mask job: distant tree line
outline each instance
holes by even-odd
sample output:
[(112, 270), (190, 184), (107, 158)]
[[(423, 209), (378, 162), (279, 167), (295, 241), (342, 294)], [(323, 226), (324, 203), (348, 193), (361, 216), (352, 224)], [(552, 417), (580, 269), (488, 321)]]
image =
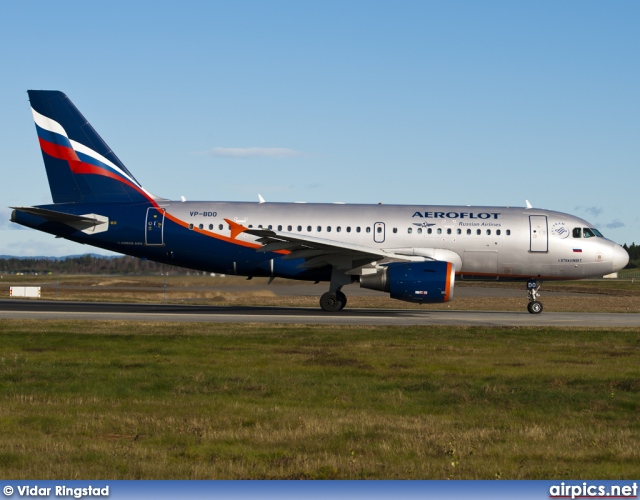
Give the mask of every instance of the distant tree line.
[(59, 259), (41, 258), (22, 258), (10, 257), (0, 258), (0, 274), (77, 274), (111, 274), (118, 275), (135, 274), (142, 275), (146, 274), (157, 275), (168, 273), (172, 275), (194, 273), (186, 269), (129, 256), (115, 257), (92, 255), (84, 255)]
[(640, 268), (640, 245), (636, 245), (634, 242), (630, 245), (624, 244), (623, 247), (628, 253), (630, 258), (629, 262), (626, 268)]
[[(142, 275), (147, 274), (152, 275), (169, 274), (173, 275), (190, 274), (194, 272), (184, 268), (158, 263), (151, 261), (128, 256), (114, 257), (91, 255), (84, 255), (59, 259), (41, 258), (24, 258), (10, 257), (0, 258), (0, 274), (84, 274), (111, 274), (118, 275), (135, 274)], [(634, 243), (630, 245), (624, 244), (623, 246), (630, 256), (630, 260), (626, 268), (640, 268), (640, 246)]]

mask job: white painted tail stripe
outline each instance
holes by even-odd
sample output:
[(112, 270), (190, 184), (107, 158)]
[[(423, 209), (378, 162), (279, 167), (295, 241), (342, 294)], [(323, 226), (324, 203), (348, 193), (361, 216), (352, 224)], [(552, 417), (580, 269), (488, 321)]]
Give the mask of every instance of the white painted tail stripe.
[(68, 138), (66, 132), (62, 126), (57, 122), (45, 116), (40, 114), (32, 108), (31, 108), (35, 123), (41, 128), (48, 131), (61, 135)]

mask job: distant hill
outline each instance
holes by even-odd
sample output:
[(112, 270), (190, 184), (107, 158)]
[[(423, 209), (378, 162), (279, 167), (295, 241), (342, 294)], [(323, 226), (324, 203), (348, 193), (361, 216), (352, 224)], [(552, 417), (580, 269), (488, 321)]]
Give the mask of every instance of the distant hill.
[(114, 258), (118, 258), (122, 257), (121, 255), (109, 256), (98, 254), (92, 253), (87, 254), (81, 254), (65, 256), (58, 257), (54, 256), (22, 256), (0, 255), (0, 259), (6, 260), (10, 259), (25, 260), (52, 260), (56, 261), (77, 258), (89, 256), (90, 257), (111, 259)]
[(96, 254), (87, 254), (62, 257), (32, 257), (0, 256), (0, 274), (112, 274), (116, 275), (131, 274), (155, 274), (168, 273), (173, 275), (193, 273), (193, 271), (182, 268), (128, 256), (107, 256)]

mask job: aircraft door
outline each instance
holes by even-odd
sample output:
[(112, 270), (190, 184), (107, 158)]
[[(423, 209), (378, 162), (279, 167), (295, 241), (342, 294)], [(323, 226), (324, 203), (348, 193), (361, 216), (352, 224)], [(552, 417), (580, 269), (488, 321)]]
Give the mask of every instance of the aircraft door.
[(147, 213), (145, 227), (145, 245), (164, 245), (163, 237), (164, 231), (164, 222), (165, 212), (164, 210), (151, 207), (147, 209)]
[(373, 227), (374, 235), (373, 233), (374, 242), (379, 243), (383, 243), (385, 240), (385, 224), (382, 222), (376, 222)]
[(530, 252), (548, 252), (548, 237), (547, 216), (541, 215), (529, 215), (530, 223)]

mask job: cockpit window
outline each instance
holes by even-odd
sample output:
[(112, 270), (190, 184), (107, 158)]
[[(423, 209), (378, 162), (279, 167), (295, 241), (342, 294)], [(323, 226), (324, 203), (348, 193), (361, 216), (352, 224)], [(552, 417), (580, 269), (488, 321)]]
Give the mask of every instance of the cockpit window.
[(586, 238), (595, 237), (595, 235), (591, 229), (587, 228), (583, 228), (583, 237)]
[(590, 228), (590, 229), (595, 235), (595, 236), (599, 237), (604, 238), (603, 234), (598, 230), (594, 228)]
[(578, 227), (579, 228), (574, 228), (573, 231), (572, 236), (573, 234), (573, 238), (581, 238), (582, 236), (582, 229)]

